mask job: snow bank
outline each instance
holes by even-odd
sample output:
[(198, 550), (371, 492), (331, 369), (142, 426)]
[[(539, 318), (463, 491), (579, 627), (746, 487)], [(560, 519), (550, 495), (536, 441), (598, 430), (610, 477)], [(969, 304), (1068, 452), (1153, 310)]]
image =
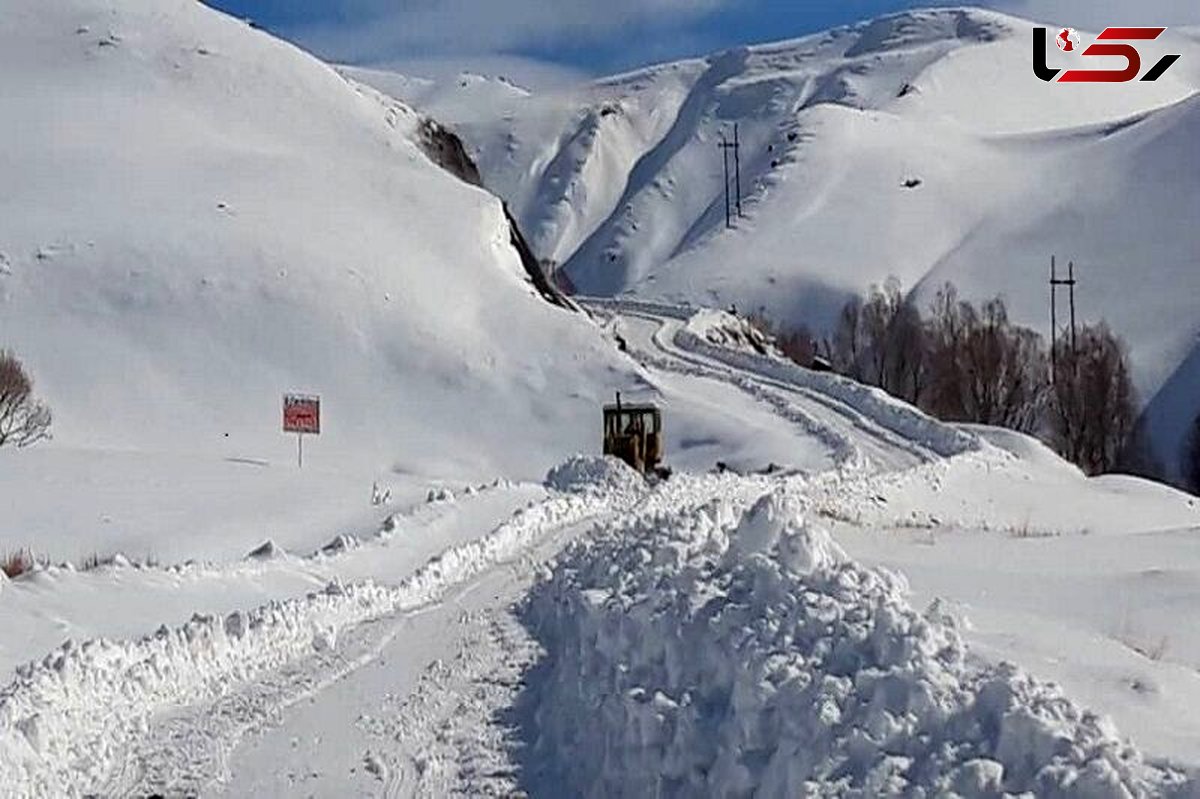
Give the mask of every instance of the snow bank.
[(628, 295), (618, 298), (598, 296), (575, 297), (580, 301), (591, 307), (602, 308), (613, 312), (630, 311), (638, 312), (665, 318), (671, 318), (686, 322), (696, 314), (697, 309), (687, 304), (671, 304), (639, 299)]
[(948, 457), (980, 449), (979, 439), (964, 430), (943, 423), (880, 390), (837, 375), (815, 372), (787, 361), (716, 346), (685, 327), (676, 334), (675, 344), (683, 349), (720, 362), (733, 368), (823, 394), (845, 404), (885, 429), (918, 443), (940, 455)]
[(161, 706), (191, 703), (223, 694), (229, 685), (277, 667), (336, 638), (337, 630), (393, 609), (393, 593), (376, 585), (342, 586), (333, 583), (324, 591), (286, 602), (275, 602), (248, 613), (234, 613), (223, 619), (199, 614), (177, 629), (160, 628), (154, 635), (132, 642), (89, 641), (78, 645), (70, 641), (41, 661), (19, 669), (18, 679), (0, 692), (0, 783), (22, 796), (80, 795), (98, 788), (124, 745), (145, 730), (152, 710)]
[(629, 466), (616, 458), (578, 455), (549, 470), (544, 484), (550, 489), (568, 493), (603, 494), (607, 493), (626, 494), (639, 491), (644, 485), (642, 478)]
[(69, 641), (40, 661), (18, 669), (18, 679), (0, 691), (0, 785), (20, 796), (76, 796), (102, 791), (107, 778), (129, 744), (145, 732), (152, 716), (163, 709), (207, 701), (225, 694), (236, 685), (316, 651), (335, 649), (342, 631), (373, 618), (421, 607), (442, 597), (448, 589), (518, 555), (549, 534), (608, 510), (625, 510), (641, 498), (645, 489), (640, 485), (604, 495), (594, 491), (561, 494), (521, 510), (483, 537), (448, 549), (397, 586), (331, 583), (324, 591), (224, 617), (198, 615), (178, 629), (160, 628), (155, 634), (136, 641), (95, 640), (79, 644)]
[(764, 355), (774, 349), (768, 337), (745, 320), (727, 312), (713, 309), (695, 312), (687, 321), (685, 330), (717, 347), (753, 354)]
[(953, 622), (935, 609), (919, 615), (906, 603), (903, 578), (850, 562), (825, 531), (807, 522), (801, 501), (781, 491), (764, 497), (738, 520), (725, 503), (635, 521), (575, 546), (528, 601), (527, 624), (549, 652), (546, 673), (531, 688), (536, 742), (530, 755), (550, 791), (604, 795), (928, 796), (953, 792), (966, 797), (1025, 791), (1041, 796), (1117, 797), (1188, 792), (1182, 777), (1150, 766), (1102, 719), (1009, 665), (983, 666), (971, 662)]

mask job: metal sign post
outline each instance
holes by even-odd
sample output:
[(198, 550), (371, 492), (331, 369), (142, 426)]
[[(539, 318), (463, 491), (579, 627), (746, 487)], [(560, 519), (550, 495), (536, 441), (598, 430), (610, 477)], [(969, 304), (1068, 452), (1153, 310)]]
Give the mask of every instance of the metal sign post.
[(298, 467), (303, 468), (303, 434), (320, 435), (320, 396), (293, 394), (285, 394), (283, 400), (283, 432), (293, 432), (297, 433), (298, 455)]

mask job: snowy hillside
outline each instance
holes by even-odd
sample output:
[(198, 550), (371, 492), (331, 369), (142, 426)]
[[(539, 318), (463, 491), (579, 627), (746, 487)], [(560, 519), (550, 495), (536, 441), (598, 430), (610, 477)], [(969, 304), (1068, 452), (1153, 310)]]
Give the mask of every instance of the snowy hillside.
[[(700, 334), (718, 319), (643, 303), (590, 304), (653, 381), (710, 408), (737, 400), (749, 436), (769, 440), (792, 458), (775, 469), (684, 470), (651, 486), (619, 462), (581, 455), (554, 467), (541, 485), (499, 481), (375, 508), (376, 523), (314, 549), (303, 526), (243, 557), (156, 567), (119, 560), (87, 571), (52, 566), (0, 584), (9, 634), (0, 643), (0, 783), (21, 796), (152, 795), (571, 795), (598, 786), (607, 793), (685, 796), (759, 792), (770, 795), (863, 796), (948, 793), (975, 799), (1000, 795), (1193, 797), (1200, 783), (1200, 635), (1188, 621), (1200, 581), (1198, 500), (1152, 483), (1121, 477), (1089, 479), (1032, 440), (1005, 431), (947, 427), (880, 392), (740, 347), (725, 350)], [(683, 439), (668, 447), (675, 464), (720, 442)]]
[[(1183, 52), (1183, 59), (1157, 83), (1067, 86), (1043, 83), (1033, 75), (1029, 60), (1031, 22), (974, 8), (908, 12), (798, 40), (640, 70), (567, 92), (531, 96), (502, 81), (469, 75), (449, 84), (362, 73), (358, 76), (456, 125), (475, 150), (487, 184), (513, 204), (539, 255), (560, 262), (579, 291), (767, 308), (773, 315), (827, 329), (846, 296), (894, 274), (924, 299), (948, 279), (973, 299), (1004, 294), (1017, 321), (1046, 330), (1049, 255), (1076, 262), (1081, 281), (1080, 308), (1085, 320), (1104, 318), (1132, 344), (1138, 385), (1147, 400), (1167, 386), (1151, 415), (1153, 434), (1172, 463), (1185, 409), (1200, 407), (1200, 380), (1191, 368), (1171, 379), (1196, 346), (1200, 325), (1196, 218), (1200, 165), (1196, 152), (1200, 52), (1193, 38), (1171, 32), (1144, 53)], [(744, 218), (726, 232), (719, 137), (740, 123)], [(1051, 47), (1051, 65), (1068, 66), (1068, 56)]]
[[(439, 170), (413, 144), (416, 115), (405, 106), (355, 86), (302, 51), (191, 0), (74, 0), (52, 3), (22, 0), (6, 4), (0, 38), (0, 226), (0, 346), (13, 348), (26, 362), (54, 413), (57, 446), (193, 452), (294, 460), (295, 442), (280, 433), (281, 393), (296, 390), (323, 395), (325, 430), (307, 444), (314, 466), (352, 463), (438, 474), (451, 469), (536, 475), (564, 454), (592, 443), (596, 399), (633, 377), (634, 368), (579, 315), (553, 307), (536, 296), (521, 267), (499, 201)], [(522, 447), (511, 447), (513, 430), (522, 430)]]
[[(1158, 85), (1099, 93), (1060, 110), (1052, 94), (1030, 95), (1046, 124), (979, 102), (973, 75), (1020, 99), (1003, 66), (1024, 47), (1011, 19), (979, 12), (916, 13), (804, 40), (643, 71), (545, 98), (502, 81), (467, 76), (453, 85), (334, 68), (193, 0), (9, 0), (0, 42), (0, 346), (17, 349), (55, 412), (55, 442), (0, 454), (0, 796), (499, 796), (642, 795), (1200, 797), (1200, 498), (1132, 477), (1089, 478), (1032, 439), (1005, 430), (945, 424), (871, 386), (796, 366), (735, 314), (660, 300), (663, 295), (829, 313), (845, 293), (894, 270), (922, 289), (948, 276), (979, 292), (1003, 278), (982, 264), (1019, 242), (1058, 246), (1054, 233), (1118, 211), (1132, 217), (1091, 234), (1128, 255), (1145, 228), (1163, 238), (1136, 282), (1116, 266), (1083, 273), (1085, 308), (1104, 305), (1145, 354), (1146, 381), (1185, 355), (1197, 287), (1176, 249), (1192, 242), (1156, 202), (1191, 203), (1197, 109), (1188, 68)], [(361, 78), (457, 122), (542, 256), (559, 258), (588, 289), (648, 295), (549, 303), (531, 282), (500, 200), (433, 164), (459, 155), (448, 136), (433, 149), (416, 110), (356, 81)], [(599, 406), (615, 388), (661, 409), (668, 480), (602, 456)], [(744, 120), (749, 215), (735, 234), (721, 233), (711, 170), (719, 121)], [(296, 469), (292, 439), (279, 432), (281, 392), (320, 392), (326, 429)], [(1030, 295), (1011, 294), (1032, 315), (1045, 260), (1030, 254)], [(1200, 392), (1200, 353), (1170, 384)], [(1074, 186), (1086, 190), (1093, 217), (1063, 210)], [(733, 255), (762, 254), (734, 270)]]

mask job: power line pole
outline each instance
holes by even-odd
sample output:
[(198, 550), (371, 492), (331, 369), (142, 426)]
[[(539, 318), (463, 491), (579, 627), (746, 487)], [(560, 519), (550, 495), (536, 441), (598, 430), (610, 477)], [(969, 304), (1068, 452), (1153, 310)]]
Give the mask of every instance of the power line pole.
[(1057, 320), (1057, 288), (1065, 285), (1069, 290), (1070, 324), (1070, 342), (1072, 358), (1072, 364), (1077, 351), (1075, 288), (1077, 281), (1074, 276), (1074, 266), (1073, 261), (1069, 262), (1068, 277), (1064, 279), (1057, 278), (1056, 257), (1052, 255), (1050, 284), (1051, 294), (1051, 342), (1052, 380), (1057, 383), (1057, 348), (1056, 344), (1059, 331)]
[(739, 124), (735, 122), (734, 129), (734, 140), (735, 174), (736, 200), (737, 218), (743, 218), (742, 209), (742, 201), (740, 179), (740, 149)]
[(1058, 285), (1056, 274), (1056, 256), (1052, 255), (1051, 259), (1050, 282), (1051, 345), (1051, 377), (1053, 383), (1057, 383), (1057, 348), (1056, 344), (1057, 338), (1056, 290)]
[(1077, 355), (1076, 311), (1075, 298), (1075, 287), (1077, 282), (1074, 276), (1074, 264), (1072, 260), (1069, 263), (1069, 276), (1067, 282), (1069, 289), (1070, 313), (1071, 347), (1073, 358)]
[(719, 146), (723, 154), (726, 225), (727, 230), (733, 227), (732, 217), (733, 207), (730, 195), (730, 182), (729, 153), (731, 149), (734, 155), (736, 183), (736, 209), (739, 219), (741, 215), (740, 168), (740, 143), (738, 125), (734, 126), (734, 140), (730, 142), (724, 132), (721, 133), (721, 141)]
[(724, 190), (725, 210), (725, 225), (727, 229), (731, 227), (730, 210), (729, 183), (729, 160), (728, 155), (730, 146), (723, 132), (722, 132), (719, 147), (722, 151), (724, 176), (724, 181), (723, 186)]

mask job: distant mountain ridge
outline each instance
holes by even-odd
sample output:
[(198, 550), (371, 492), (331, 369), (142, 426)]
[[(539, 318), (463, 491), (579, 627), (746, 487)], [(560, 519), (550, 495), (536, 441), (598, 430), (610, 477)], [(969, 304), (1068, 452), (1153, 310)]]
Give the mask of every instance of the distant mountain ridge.
[[(1075, 262), (1080, 276), (1079, 305), (1084, 320), (1106, 319), (1132, 346), (1138, 386), (1150, 406), (1151, 433), (1164, 460), (1173, 466), (1188, 414), (1200, 409), (1200, 377), (1191, 376), (1200, 323), (1200, 233), (1192, 222), (1200, 211), (1199, 119), (1200, 47), (1188, 31), (1172, 31), (1144, 53), (1180, 52), (1183, 59), (1156, 83), (1069, 86), (1043, 83), (1032, 74), (1029, 51), (1033, 22), (981, 9), (953, 8), (900, 13), (788, 42), (736, 49), (711, 56), (641, 69), (570, 90), (531, 94), (499, 80), (470, 75), (442, 84), (378, 73), (356, 75), (453, 126), (467, 142), (488, 186), (508, 200), (539, 257), (557, 262), (580, 291), (763, 309), (777, 317), (828, 330), (845, 298), (895, 274), (923, 302), (947, 279), (975, 300), (1003, 294), (1016, 320), (1048, 334), (1048, 273), (1051, 254)], [(720, 136), (739, 127), (744, 218), (726, 231)], [(1050, 50), (1051, 65), (1067, 65), (1078, 56)]]

